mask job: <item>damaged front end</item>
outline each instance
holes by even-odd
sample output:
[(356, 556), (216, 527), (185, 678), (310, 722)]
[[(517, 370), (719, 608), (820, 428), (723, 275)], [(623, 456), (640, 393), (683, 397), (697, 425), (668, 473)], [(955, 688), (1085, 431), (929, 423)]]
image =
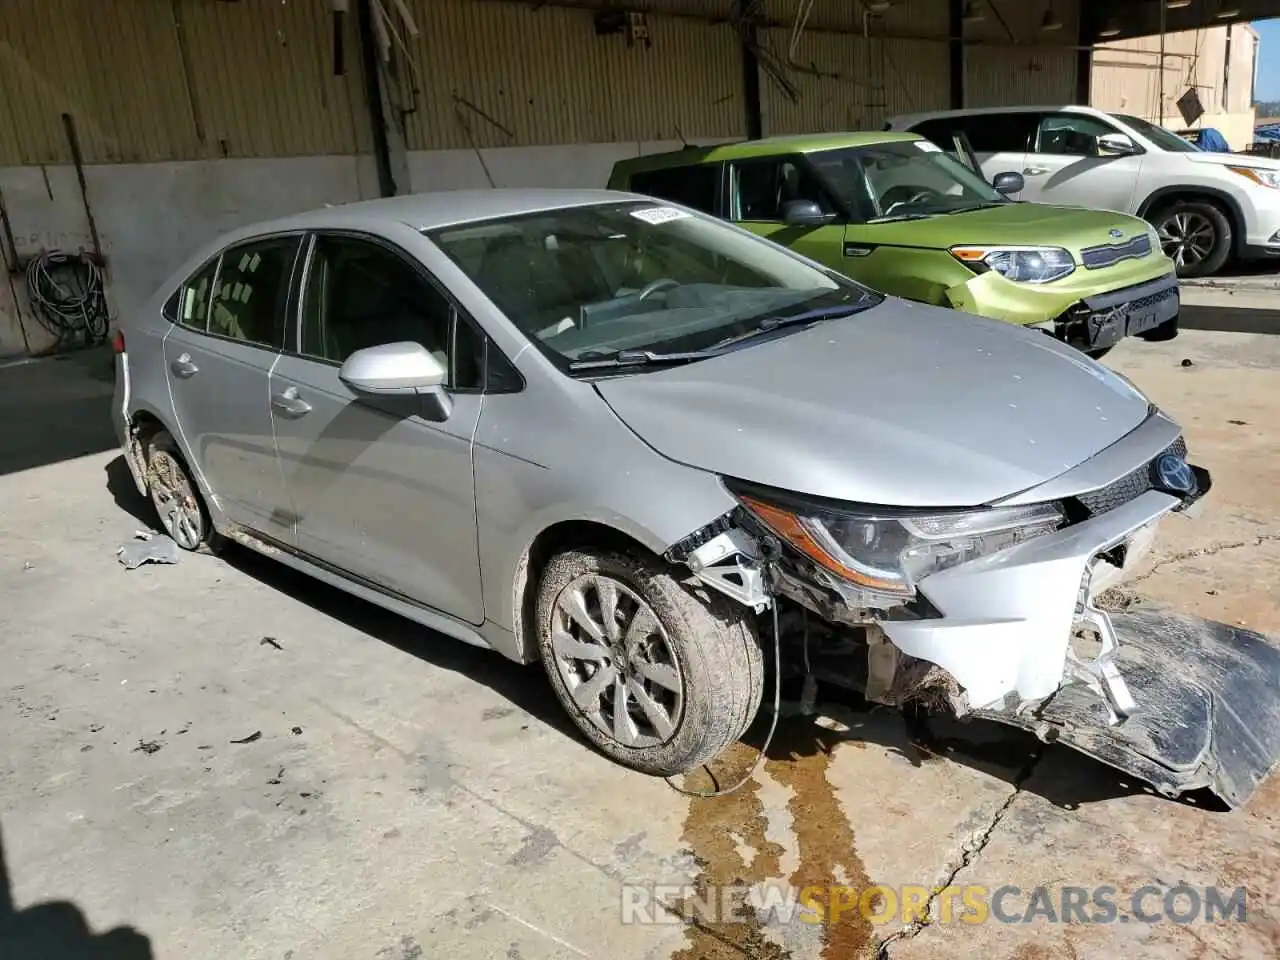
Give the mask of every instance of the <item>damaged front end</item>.
[(1231, 806), (1243, 805), (1280, 757), (1280, 653), (1259, 635), (1189, 618), (1147, 612), (1110, 615), (1097, 604), (1102, 592), (1130, 575), (1153, 541), (1157, 524), (1168, 514), (1191, 509), (1210, 488), (1208, 472), (1187, 465), (1180, 438), (1138, 469), (1105, 487), (1046, 503), (938, 513), (881, 511), (880, 516), (790, 500), (786, 495), (731, 483), (741, 507), (670, 548), (669, 559), (684, 563), (701, 582), (762, 613), (776, 598), (785, 644), (802, 632), (804, 673), (859, 690), (869, 700), (902, 707), (910, 703), (1027, 729), (1046, 742), (1061, 742), (1145, 780), (1169, 797), (1206, 786)]

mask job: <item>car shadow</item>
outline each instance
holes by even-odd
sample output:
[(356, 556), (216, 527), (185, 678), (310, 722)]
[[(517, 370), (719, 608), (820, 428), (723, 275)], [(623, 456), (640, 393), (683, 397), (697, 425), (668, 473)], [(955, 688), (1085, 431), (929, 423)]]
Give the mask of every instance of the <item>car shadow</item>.
[[(1045, 745), (1029, 733), (985, 719), (958, 719), (911, 708), (904, 710), (872, 704), (849, 691), (822, 686), (813, 715), (788, 714), (788, 705), (799, 702), (800, 688), (786, 684), (783, 696), (783, 714), (766, 756), (771, 761), (795, 761), (820, 752), (830, 753), (842, 744), (876, 744), (921, 770), (937, 763), (956, 763), (1009, 784), (1011, 788), (1037, 796), (1063, 810), (1076, 810), (1081, 806), (1144, 794), (1154, 795), (1155, 791), (1143, 781), (1062, 745)], [(763, 748), (772, 713), (767, 701), (742, 740), (757, 750)], [(1222, 812), (1228, 808), (1206, 789), (1167, 802)], [(714, 761), (708, 771), (715, 790), (738, 779), (726, 770), (717, 771)]]
[(563, 709), (538, 664), (520, 665), (494, 651), (476, 647), (439, 633), (377, 605), (348, 594), (321, 581), (236, 544), (227, 544), (220, 552), (220, 558), (243, 573), (327, 616), (435, 667), (461, 674), (492, 689), (519, 709), (579, 743), (587, 743)]
[(3, 415), (0, 431), (0, 476), (108, 450), (117, 444), (110, 416), (113, 376), (110, 354), (94, 350), (0, 367), (0, 411)]
[[(800, 687), (788, 681), (783, 687), (783, 711), (767, 759), (785, 761), (830, 751), (843, 742), (880, 745), (918, 768), (945, 762), (958, 763), (1040, 797), (1064, 809), (1153, 791), (1141, 781), (1060, 745), (1046, 746), (1029, 733), (983, 719), (963, 720), (874, 705), (845, 689), (823, 684), (817, 716), (788, 714), (788, 706), (800, 700)], [(436, 667), (458, 673), (487, 686), (525, 712), (578, 743), (589, 744), (565, 712), (538, 665), (519, 665), (492, 651), (477, 648), (445, 636), (238, 545), (227, 544), (221, 559), (272, 589), (303, 602), (320, 613)], [(106, 485), (118, 506), (145, 527), (158, 525), (150, 502), (139, 494), (122, 455), (105, 465)], [(770, 678), (765, 699), (743, 742), (756, 750), (762, 749), (772, 715)], [(1212, 795), (1205, 792), (1173, 801), (1210, 809), (1224, 809)], [(712, 782), (737, 780), (712, 763), (708, 771)], [(818, 715), (833, 718), (842, 729), (834, 731), (817, 723)]]
[(133, 927), (121, 926), (94, 935), (84, 913), (71, 901), (47, 901), (16, 911), (5, 857), (2, 834), (0, 834), (0, 957), (22, 960), (153, 960), (154, 955), (149, 938)]

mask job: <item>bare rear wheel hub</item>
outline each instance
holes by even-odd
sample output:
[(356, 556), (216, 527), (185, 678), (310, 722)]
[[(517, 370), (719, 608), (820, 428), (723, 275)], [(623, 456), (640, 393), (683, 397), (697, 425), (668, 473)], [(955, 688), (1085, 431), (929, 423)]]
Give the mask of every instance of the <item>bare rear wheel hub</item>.
[(167, 534), (181, 547), (188, 550), (195, 550), (204, 539), (205, 520), (191, 482), (184, 468), (172, 454), (163, 450), (154, 450), (151, 456), (149, 486), (154, 506)]

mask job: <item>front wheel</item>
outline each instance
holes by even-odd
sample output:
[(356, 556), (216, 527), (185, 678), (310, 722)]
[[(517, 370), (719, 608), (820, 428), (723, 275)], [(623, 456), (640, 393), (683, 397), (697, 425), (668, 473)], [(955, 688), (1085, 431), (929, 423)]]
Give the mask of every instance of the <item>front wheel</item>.
[(759, 707), (763, 688), (763, 657), (750, 611), (719, 595), (686, 590), (657, 559), (611, 552), (568, 551), (553, 558), (544, 571), (537, 598), (536, 621), (542, 662), (556, 694), (575, 723), (601, 752), (623, 765), (651, 774), (669, 776), (691, 770), (714, 758), (743, 734)]
[(1229, 260), (1232, 244), (1232, 225), (1224, 211), (1211, 202), (1199, 200), (1181, 200), (1161, 209), (1150, 219), (1159, 236), (1162, 249), (1174, 262), (1178, 277), (1191, 278), (1207, 276), (1217, 273)]

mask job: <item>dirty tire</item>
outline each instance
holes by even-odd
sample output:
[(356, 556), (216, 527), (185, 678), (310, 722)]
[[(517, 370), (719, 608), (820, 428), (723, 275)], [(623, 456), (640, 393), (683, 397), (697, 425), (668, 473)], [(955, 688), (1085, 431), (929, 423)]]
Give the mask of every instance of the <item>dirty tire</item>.
[[(197, 485), (174, 438), (167, 430), (158, 429), (147, 439), (146, 449), (148, 472), (148, 492), (162, 529), (183, 549), (191, 551), (203, 551), (216, 552), (223, 543), (221, 536), (214, 530), (208, 509)], [(189, 486), (197, 506), (198, 523), (196, 535), (191, 539), (177, 537), (164, 518), (153, 481), (157, 455), (163, 455), (160, 460), (171, 462)]]
[[(1179, 278), (1194, 278), (1214, 275), (1222, 269), (1230, 258), (1233, 244), (1233, 230), (1231, 220), (1220, 206), (1208, 200), (1189, 199), (1175, 201), (1160, 208), (1147, 218), (1163, 237), (1168, 229), (1180, 234), (1182, 230), (1182, 224), (1197, 228), (1207, 223), (1213, 234), (1211, 247), (1207, 255), (1193, 263), (1177, 264), (1176, 271)], [(1176, 255), (1166, 249), (1170, 256)]]
[[(541, 658), (552, 687), (577, 726), (602, 753), (621, 764), (649, 774), (669, 776), (692, 770), (712, 759), (741, 737), (759, 709), (763, 690), (763, 660), (753, 612), (699, 586), (689, 588), (681, 584), (658, 558), (633, 556), (615, 552), (568, 551), (552, 558), (545, 568), (538, 589), (535, 618)], [(667, 740), (643, 746), (627, 746), (598, 727), (576, 703), (558, 666), (551, 639), (557, 601), (566, 588), (583, 576), (609, 577), (635, 593), (652, 611), (666, 632), (666, 644), (683, 678), (683, 708)]]

